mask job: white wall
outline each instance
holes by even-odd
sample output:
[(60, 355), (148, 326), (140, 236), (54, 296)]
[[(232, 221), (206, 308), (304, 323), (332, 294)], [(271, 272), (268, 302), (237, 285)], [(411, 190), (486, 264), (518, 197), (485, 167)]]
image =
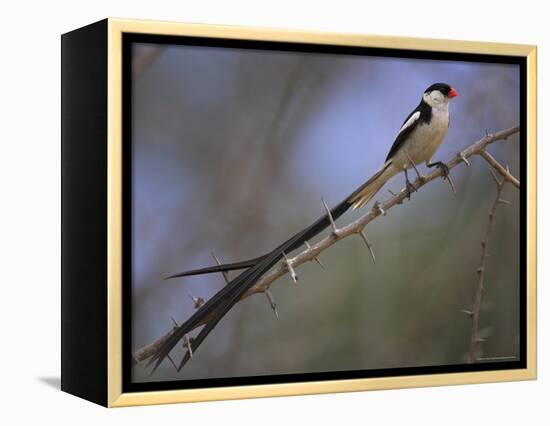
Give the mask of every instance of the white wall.
[[(526, 422), (543, 425), (548, 420), (547, 395), (550, 391), (548, 368), (548, 342), (541, 338), (548, 334), (548, 291), (544, 286), (546, 271), (543, 264), (547, 257), (539, 243), (539, 381), (533, 382), (466, 386), (242, 401), (111, 410), (105, 410), (53, 389), (59, 377), (59, 313), (60, 115), (60, 34), (107, 16), (365, 33), (539, 44), (539, 189), (539, 218), (547, 216), (549, 198), (543, 189), (548, 181), (546, 135), (548, 111), (548, 86), (544, 77), (550, 73), (546, 51), (550, 47), (547, 17), (541, 1), (503, 2), (462, 1), (458, 2), (428, 1), (378, 2), (340, 0), (336, 2), (270, 0), (266, 2), (244, 1), (163, 1), (143, 2), (94, 0), (87, 2), (55, 2), (5, 1), (0, 7), (2, 19), (1, 32), (0, 141), (0, 233), (2, 294), (0, 298), (1, 356), (1, 416), (14, 418), (6, 424), (19, 424), (26, 420), (49, 420), (63, 424), (119, 424), (126, 421), (135, 424), (205, 424), (226, 422), (248, 424), (293, 424), (302, 418), (312, 423), (333, 424), (351, 419), (357, 424), (420, 423), (427, 425), (465, 425)], [(548, 236), (548, 224), (540, 220), (539, 237)]]

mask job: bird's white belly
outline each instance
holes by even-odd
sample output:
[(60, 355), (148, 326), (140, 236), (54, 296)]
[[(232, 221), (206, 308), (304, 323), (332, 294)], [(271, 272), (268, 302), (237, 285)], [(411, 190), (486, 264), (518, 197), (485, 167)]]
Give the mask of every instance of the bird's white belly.
[(448, 115), (445, 116), (433, 117), (430, 124), (421, 123), (405, 142), (399, 151), (392, 157), (392, 163), (400, 169), (411, 168), (409, 157), (417, 165), (421, 163), (430, 161), (433, 156), (443, 141), (448, 129)]

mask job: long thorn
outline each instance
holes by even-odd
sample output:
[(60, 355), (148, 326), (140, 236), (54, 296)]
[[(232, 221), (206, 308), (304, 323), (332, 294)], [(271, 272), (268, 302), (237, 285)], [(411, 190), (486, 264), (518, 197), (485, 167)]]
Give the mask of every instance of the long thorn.
[(494, 181), (498, 189), (502, 184), (502, 183), (498, 178), (492, 167), (488, 165), (488, 168)]
[(380, 201), (376, 201), (374, 205), (373, 206), (374, 209), (381, 214), (381, 215), (386, 216), (386, 212), (382, 207)]
[(322, 197), (322, 201), (327, 214), (331, 223), (332, 231), (334, 235), (337, 235), (338, 230), (337, 228), (331, 212), (328, 206), (323, 198)]
[(447, 176), (445, 178), (448, 182), (453, 193), (454, 194), (456, 195), (456, 191), (455, 188), (454, 183), (450, 174), (447, 174)]
[(364, 230), (364, 229), (360, 231), (360, 234), (361, 236), (368, 248), (374, 263), (376, 262), (375, 255), (373, 250), (372, 245), (368, 239), (368, 238)]
[(193, 352), (191, 342), (187, 334), (186, 333), (184, 337), (185, 343), (184, 341), (185, 345), (186, 346), (189, 353), (190, 358), (192, 359), (193, 357)]
[[(228, 284), (230, 280), (229, 281), (229, 277), (227, 271), (223, 271), (221, 272), (225, 282)], [(217, 265), (221, 265), (221, 263), (219, 259), (215, 254), (214, 252), (211, 252), (211, 254)]]
[(297, 275), (293, 267), (291, 262), (285, 253), (283, 251), (283, 258), (284, 256), (286, 266), (289, 273), (294, 283), (296, 284), (298, 279)]
[(470, 163), (466, 157), (465, 156), (463, 152), (460, 152), (459, 155), (460, 160), (465, 163), (467, 167), (470, 167), (471, 164)]
[(276, 304), (270, 291), (269, 290), (265, 290), (265, 292), (266, 296), (275, 315), (278, 320), (279, 318), (277, 307), (277, 304)]
[[(321, 262), (317, 256), (314, 256), (313, 258), (319, 265), (324, 271), (325, 269), (325, 268), (323, 264)], [(310, 249), (311, 251), (311, 247), (308, 241), (305, 241), (304, 243), (309, 251)]]

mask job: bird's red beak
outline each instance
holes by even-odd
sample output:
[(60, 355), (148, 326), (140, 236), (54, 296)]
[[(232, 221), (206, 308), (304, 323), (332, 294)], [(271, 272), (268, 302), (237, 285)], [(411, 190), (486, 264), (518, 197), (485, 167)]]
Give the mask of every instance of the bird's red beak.
[(450, 98), (453, 98), (457, 96), (458, 96), (458, 91), (457, 93), (456, 89), (452, 88), (451, 89), (448, 94), (449, 99)]

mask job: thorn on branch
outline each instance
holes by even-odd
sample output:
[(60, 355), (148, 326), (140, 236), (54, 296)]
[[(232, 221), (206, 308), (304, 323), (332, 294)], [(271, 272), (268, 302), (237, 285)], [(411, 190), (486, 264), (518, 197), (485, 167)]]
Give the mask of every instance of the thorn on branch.
[(194, 305), (194, 308), (197, 309), (201, 308), (204, 305), (205, 301), (202, 297), (193, 297), (192, 295), (188, 295), (189, 297), (192, 301)]
[(265, 292), (266, 296), (275, 315), (277, 319), (279, 319), (278, 310), (277, 311), (277, 306), (271, 293), (270, 290), (266, 289)]
[[(398, 194), (394, 193), (391, 189), (388, 189), (388, 191), (392, 196), (396, 196)], [(396, 203), (399, 204), (399, 205), (403, 203), (403, 201), (401, 200)]]
[(290, 260), (284, 252), (283, 253), (284, 261), (286, 265), (286, 267), (294, 283), (296, 284), (298, 279), (297, 275), (294, 269)]
[(470, 318), (473, 317), (474, 313), (474, 312), (469, 310), (463, 309), (459, 311), (469, 316)]
[(383, 209), (381, 204), (380, 201), (376, 201), (373, 206), (373, 209), (380, 214), (384, 216), (386, 216), (386, 211)]
[(191, 346), (192, 340), (187, 336), (189, 335), (185, 334), (184, 339), (184, 347), (186, 347), (189, 354), (190, 359), (194, 358), (193, 357), (193, 355), (192, 344)]
[(174, 327), (179, 327), (178, 323), (176, 321), (172, 316), (171, 319), (174, 325)]
[[(319, 265), (324, 271), (325, 269), (325, 268), (323, 264), (321, 263), (320, 259), (316, 256), (313, 257), (313, 258)], [(311, 247), (308, 241), (305, 241), (304, 243), (309, 251), (310, 249), (311, 251)]]
[(498, 162), (486, 149), (482, 149), (479, 154), (493, 170), (499, 173), (503, 177), (503, 181), (499, 181), (498, 179), (495, 179), (495, 182), (501, 182), (496, 185), (502, 185), (505, 181), (509, 182), (514, 186), (519, 189), (520, 187), (520, 183), (518, 179), (510, 173), (510, 170), (508, 165), (505, 167)]
[(439, 167), (441, 171), (441, 174), (442, 178), (448, 182), (451, 189), (454, 195), (456, 195), (456, 191), (454, 183), (450, 173), (449, 168), (445, 163), (439, 163), (440, 165)]
[(323, 204), (329, 219), (331, 224), (332, 229), (332, 233), (336, 236), (338, 236), (338, 230), (334, 220), (331, 212), (326, 203), (324, 199), (322, 199)]
[(454, 194), (456, 195), (456, 192), (454, 184), (452, 179), (450, 175), (449, 174), (446, 178), (446, 179), (448, 182), (453, 193)]
[(497, 187), (497, 188), (501, 187), (502, 183), (498, 178), (492, 167), (491, 168), (489, 164), (488, 167), (488, 168), (495, 183)]
[(467, 167), (470, 167), (471, 164), (470, 163), (466, 157), (465, 156), (463, 152), (460, 152), (459, 155), (460, 160), (465, 163)]
[[(228, 284), (230, 280), (229, 279), (228, 273), (227, 271), (223, 271), (221, 272), (225, 282)], [(217, 265), (221, 265), (221, 263), (217, 256), (216, 256), (214, 252), (211, 252), (211, 254)]]
[(496, 202), (507, 205), (511, 205), (512, 203), (509, 201), (504, 199), (500, 199)]
[(376, 261), (375, 256), (372, 245), (369, 240), (364, 230), (364, 229), (360, 231), (360, 234), (368, 249), (372, 258), (374, 264)]

